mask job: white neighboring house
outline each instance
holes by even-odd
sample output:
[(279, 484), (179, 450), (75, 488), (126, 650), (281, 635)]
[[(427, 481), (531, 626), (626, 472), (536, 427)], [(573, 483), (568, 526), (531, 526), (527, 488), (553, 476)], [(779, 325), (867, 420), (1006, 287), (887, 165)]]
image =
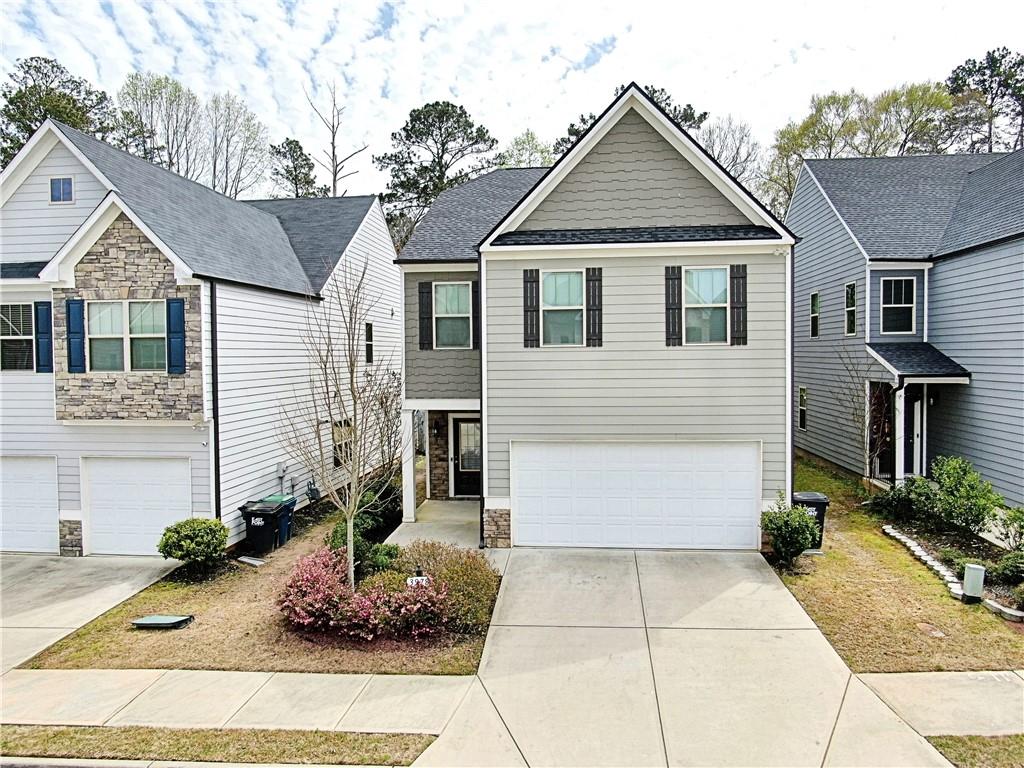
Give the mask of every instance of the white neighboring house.
[(0, 176), (0, 536), (0, 550), (65, 554), (152, 554), (164, 526), (187, 517), (218, 517), (229, 527), (231, 544), (245, 537), (238, 507), (246, 501), (282, 490), (303, 494), (309, 475), (289, 458), (279, 438), (281, 405), (309, 385), (306, 345), (310, 312), (324, 311), (322, 298), (344, 269), (366, 270), (373, 304), (360, 347), (401, 370), (401, 280), (380, 202), (373, 196), (237, 202), (55, 121), (46, 121)]

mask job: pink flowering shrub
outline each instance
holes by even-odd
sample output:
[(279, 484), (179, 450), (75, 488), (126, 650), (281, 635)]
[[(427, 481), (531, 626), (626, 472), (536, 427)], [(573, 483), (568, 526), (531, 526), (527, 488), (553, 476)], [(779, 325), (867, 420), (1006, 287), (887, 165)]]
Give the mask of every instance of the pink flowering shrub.
[(290, 622), (302, 628), (324, 630), (333, 627), (339, 615), (345, 613), (353, 598), (353, 592), (347, 580), (347, 562), (345, 550), (333, 550), (327, 547), (322, 547), (298, 560), (287, 582), (278, 603), (282, 611)]

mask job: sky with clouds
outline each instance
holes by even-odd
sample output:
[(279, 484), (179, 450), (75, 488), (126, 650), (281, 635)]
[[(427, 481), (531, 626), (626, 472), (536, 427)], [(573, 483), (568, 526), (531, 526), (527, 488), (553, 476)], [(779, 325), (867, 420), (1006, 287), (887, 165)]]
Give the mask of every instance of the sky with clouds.
[(57, 58), (74, 73), (113, 94), (133, 69), (173, 75), (202, 96), (225, 90), (240, 93), (268, 127), (273, 142), (293, 135), (310, 150), (323, 141), (303, 93), (322, 96), (325, 84), (335, 81), (347, 105), (343, 146), (370, 145), (350, 166), (359, 172), (346, 183), (351, 194), (381, 191), (386, 178), (372, 167), (369, 153), (387, 151), (390, 133), (401, 126), (410, 109), (432, 100), (448, 99), (463, 105), (503, 143), (527, 127), (552, 140), (581, 112), (600, 111), (610, 101), (615, 85), (633, 80), (666, 88), (679, 100), (718, 116), (730, 113), (750, 123), (758, 139), (768, 144), (776, 128), (805, 111), (811, 94), (852, 87), (870, 93), (901, 82), (943, 79), (954, 65), (1000, 45), (1024, 50), (1024, 5), (1018, 1), (987, 1), (984, 14), (962, 2), (789, 2), (591, 1), (527, 0), (327, 2), (320, 0), (0, 0), (0, 65), (8, 72), (17, 58), (39, 55)]

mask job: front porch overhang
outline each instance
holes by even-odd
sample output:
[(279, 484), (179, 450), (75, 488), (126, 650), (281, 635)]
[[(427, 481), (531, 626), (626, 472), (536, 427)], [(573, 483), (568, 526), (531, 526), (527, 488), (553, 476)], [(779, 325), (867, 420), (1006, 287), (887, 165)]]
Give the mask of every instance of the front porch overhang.
[(927, 342), (867, 343), (867, 352), (893, 374), (895, 384), (899, 388), (909, 384), (970, 384), (971, 372)]

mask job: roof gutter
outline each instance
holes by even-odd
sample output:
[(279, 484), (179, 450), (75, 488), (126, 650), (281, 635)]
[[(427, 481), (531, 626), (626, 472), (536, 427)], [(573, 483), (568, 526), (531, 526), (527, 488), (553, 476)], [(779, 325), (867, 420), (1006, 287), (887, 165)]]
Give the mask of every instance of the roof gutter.
[(212, 287), (215, 281), (227, 285), (236, 286), (249, 289), (284, 295), (315, 301), (322, 301), (323, 297), (318, 293), (309, 293), (252, 284), (247, 282), (197, 273), (193, 273), (192, 277), (210, 282)]

